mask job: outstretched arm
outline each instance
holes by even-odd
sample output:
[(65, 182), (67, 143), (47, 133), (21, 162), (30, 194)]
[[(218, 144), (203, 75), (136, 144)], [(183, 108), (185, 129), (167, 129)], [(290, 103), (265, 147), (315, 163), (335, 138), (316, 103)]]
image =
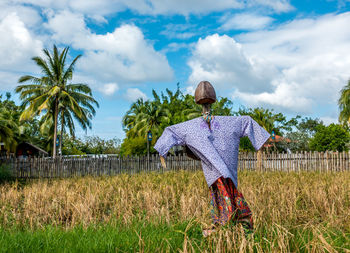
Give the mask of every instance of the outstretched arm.
[(175, 145), (184, 145), (184, 141), (181, 135), (181, 133), (175, 126), (177, 125), (172, 125), (174, 126), (167, 127), (157, 141), (154, 147), (159, 153), (160, 155), (160, 159), (163, 167), (166, 168), (165, 158), (167, 154), (171, 147)]

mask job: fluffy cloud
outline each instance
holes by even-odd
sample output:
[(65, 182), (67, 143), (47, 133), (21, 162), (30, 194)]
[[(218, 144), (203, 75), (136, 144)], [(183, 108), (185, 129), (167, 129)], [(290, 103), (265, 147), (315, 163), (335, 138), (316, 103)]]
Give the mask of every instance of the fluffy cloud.
[(27, 27), (35, 29), (38, 24), (41, 23), (42, 20), (38, 12), (33, 8), (27, 6), (23, 6), (19, 4), (12, 4), (8, 1), (4, 0), (0, 2), (0, 20), (2, 20), (6, 18), (9, 14), (14, 13), (18, 16), (18, 17), (26, 26)]
[(131, 102), (135, 102), (137, 99), (141, 98), (145, 100), (147, 100), (147, 98), (146, 94), (142, 92), (142, 91), (137, 88), (128, 88), (124, 96), (127, 100)]
[(249, 57), (244, 51), (241, 44), (236, 42), (234, 39), (226, 35), (221, 36), (217, 34), (214, 34), (198, 41), (193, 51), (193, 55), (187, 64), (193, 69), (188, 81), (193, 85), (195, 85), (202, 80), (208, 80), (214, 83), (217, 88), (222, 89), (232, 90), (236, 89), (241, 91), (256, 92), (267, 90), (271, 90), (271, 76), (275, 76), (277, 74), (277, 70), (272, 66), (268, 65), (264, 59), (253, 57)]
[(41, 54), (42, 42), (34, 37), (20, 18), (16, 13), (11, 13), (1, 19), (0, 22), (0, 35), (1, 39), (0, 48), (0, 56), (2, 60), (0, 62), (0, 75), (2, 82), (0, 89), (2, 90), (7, 89), (7, 90), (11, 89), (17, 85), (17, 80), (22, 75), (18, 73), (33, 71), (34, 67), (31, 60), (32, 57)]
[(264, 28), (272, 22), (273, 20), (271, 17), (259, 15), (251, 13), (242, 13), (231, 16), (225, 16), (222, 20), (223, 23), (220, 29), (225, 31), (230, 30), (255, 30)]
[(39, 54), (42, 48), (42, 44), (41, 41), (35, 39), (30, 32), (26, 27), (23, 21), (18, 17), (16, 13), (11, 13), (0, 21), (0, 35), (1, 39), (0, 50), (0, 55), (1, 59), (0, 66), (1, 69), (5, 69), (16, 68), (19, 64), (23, 66), (23, 62), (28, 62), (32, 56)]
[(350, 76), (350, 31), (348, 27), (350, 20), (350, 13), (326, 15), (311, 19), (298, 19), (280, 26), (275, 29), (246, 33), (236, 37), (236, 40), (227, 36), (212, 35), (198, 41), (193, 52), (193, 56), (188, 63), (192, 70), (189, 81), (194, 86), (200, 79), (209, 79), (220, 91), (231, 89), (234, 97), (238, 97), (250, 106), (264, 106), (295, 113), (314, 113), (328, 119), (336, 118), (337, 104), (340, 89), (345, 85)]
[(77, 66), (78, 70), (105, 83), (116, 82), (122, 85), (130, 83), (138, 83), (146, 81), (168, 81), (172, 79), (173, 73), (165, 56), (153, 48), (152, 44), (146, 41), (141, 30), (137, 27), (133, 25), (123, 25), (115, 29), (112, 33), (100, 34), (96, 34), (90, 31), (86, 26), (84, 18), (81, 14), (76, 14), (66, 11), (51, 16), (46, 24), (46, 28), (53, 32), (52, 36), (55, 40), (66, 44), (72, 44), (73, 48), (77, 49), (84, 50), (84, 54)]

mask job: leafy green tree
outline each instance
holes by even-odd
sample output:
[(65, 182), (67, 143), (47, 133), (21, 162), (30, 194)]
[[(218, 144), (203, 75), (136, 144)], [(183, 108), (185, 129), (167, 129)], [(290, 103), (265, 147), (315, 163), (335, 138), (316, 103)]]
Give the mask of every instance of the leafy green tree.
[[(7, 122), (7, 127), (8, 125), (12, 132), (12, 139), (11, 143), (12, 143), (11, 147), (7, 147), (5, 148), (14, 152), (16, 144), (23, 142), (29, 142), (38, 146), (46, 150), (45, 140), (48, 138), (41, 133), (38, 119), (34, 118), (24, 121), (19, 121), (20, 116), (23, 111), (22, 107), (15, 104), (15, 103), (11, 98), (11, 94), (7, 91), (5, 100), (2, 99), (2, 95), (0, 95), (0, 111), (2, 111), (3, 118), (5, 118)], [(10, 138), (11, 134), (8, 134), (6, 136)]]
[[(136, 136), (138, 137), (130, 138), (126, 138), (121, 145), (120, 151), (121, 155), (125, 156), (128, 155), (146, 155), (147, 153), (147, 140), (145, 137), (141, 136)], [(153, 147), (155, 143), (155, 139), (154, 138), (150, 144), (150, 153), (155, 153), (156, 151)]]
[(148, 101), (142, 102), (144, 100), (140, 99), (132, 104), (131, 108), (124, 117), (123, 120), (124, 126), (127, 130), (127, 136), (133, 138), (137, 136), (141, 136), (145, 138), (149, 130), (154, 134), (158, 135), (161, 130), (161, 126), (162, 122), (169, 122), (169, 111), (161, 104), (156, 101)]
[(297, 125), (295, 131), (288, 132), (285, 137), (291, 140), (290, 142), (285, 142), (282, 144), (286, 146), (286, 147), (292, 151), (306, 151), (310, 150), (309, 142), (316, 132), (317, 127), (324, 124), (323, 123), (322, 121), (318, 119), (313, 119), (309, 117), (307, 117), (302, 119), (301, 120)]
[(12, 121), (11, 116), (11, 112), (2, 107), (0, 109), (0, 142), (3, 142), (6, 149), (10, 151), (14, 150), (17, 143), (15, 139), (15, 133), (18, 127), (14, 121)]
[(63, 155), (72, 155), (95, 154), (120, 154), (120, 139), (116, 138), (105, 140), (97, 136), (88, 136), (82, 139), (70, 136), (68, 134), (64, 134), (63, 139), (63, 145), (62, 149)]
[(60, 119), (62, 129), (61, 133), (67, 126), (73, 136), (75, 130), (73, 118), (78, 122), (83, 129), (91, 128), (91, 120), (95, 113), (94, 105), (98, 107), (98, 103), (92, 96), (91, 90), (87, 84), (77, 83), (79, 84), (67, 84), (72, 80), (75, 64), (81, 55), (76, 56), (67, 68), (66, 65), (66, 60), (69, 49), (68, 47), (59, 52), (56, 46), (54, 45), (52, 54), (46, 49), (43, 50), (46, 58), (38, 57), (31, 58), (40, 68), (43, 74), (40, 78), (29, 75), (21, 76), (18, 83), (24, 83), (29, 82), (29, 84), (21, 85), (17, 86), (16, 92), (20, 94), (20, 98), (25, 109), (21, 115), (20, 120), (27, 120), (44, 113), (40, 120), (41, 126), (41, 130), (50, 134), (52, 145), (52, 153), (54, 158), (56, 155), (56, 142), (58, 129), (58, 123)]
[(90, 136), (86, 137), (84, 142), (86, 147), (82, 149), (82, 151), (88, 154), (118, 154), (120, 151), (120, 145), (121, 141), (117, 138), (109, 139), (110, 140), (105, 140), (97, 136)]
[(350, 140), (350, 136), (348, 132), (341, 125), (332, 123), (328, 126), (321, 125), (317, 126), (315, 135), (310, 141), (310, 149), (315, 151), (319, 151), (321, 152), (329, 150), (330, 151), (348, 151), (348, 145)]

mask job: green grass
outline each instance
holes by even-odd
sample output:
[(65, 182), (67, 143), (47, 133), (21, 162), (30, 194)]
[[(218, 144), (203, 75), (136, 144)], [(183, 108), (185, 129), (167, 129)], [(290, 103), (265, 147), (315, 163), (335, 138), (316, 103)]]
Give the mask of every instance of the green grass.
[[(79, 226), (69, 229), (65, 229), (51, 226), (47, 226), (42, 229), (33, 230), (27, 229), (0, 229), (0, 252), (93, 252), (178, 252), (179, 250), (200, 252), (207, 250), (211, 251), (216, 248), (217, 244), (225, 235), (226, 230), (221, 231), (215, 235), (208, 239), (202, 237), (200, 224), (191, 221), (174, 224), (159, 223), (157, 224), (147, 221), (136, 221), (127, 225), (119, 223), (113, 225), (109, 224), (85, 227)], [(346, 234), (332, 229), (324, 229), (321, 233), (306, 229), (299, 229), (295, 228), (288, 231), (289, 250), (292, 252), (307, 252), (317, 248), (313, 242), (320, 239), (320, 234), (326, 242), (339, 252), (346, 252), (346, 249), (350, 250), (350, 233)], [(274, 231), (269, 231), (264, 228), (254, 233), (254, 237), (246, 240), (254, 240), (253, 247), (254, 251), (262, 250), (267, 252), (278, 247), (278, 230)], [(276, 241), (268, 241), (271, 233), (275, 234)], [(234, 235), (231, 240), (234, 244), (235, 237)], [(237, 231), (239, 227), (235, 227)]]
[(187, 235), (194, 241), (201, 241), (201, 229), (199, 225), (190, 225), (186, 222), (171, 225), (163, 223), (157, 225), (147, 222), (134, 222), (126, 225), (120, 223), (115, 225), (109, 225), (91, 226), (84, 228), (81, 226), (77, 226), (72, 229), (65, 230), (57, 227), (47, 226), (43, 229), (31, 231), (30, 229), (0, 229), (0, 252), (98, 252), (130, 252), (143, 251), (147, 252), (168, 251), (174, 252), (182, 247), (184, 239), (184, 232), (188, 226)]

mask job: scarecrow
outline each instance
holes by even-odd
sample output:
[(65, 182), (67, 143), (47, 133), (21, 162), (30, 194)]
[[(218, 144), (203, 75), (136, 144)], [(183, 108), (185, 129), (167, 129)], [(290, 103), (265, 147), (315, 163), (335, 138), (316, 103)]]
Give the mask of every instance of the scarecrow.
[(207, 81), (202, 81), (198, 85), (195, 91), (195, 102), (202, 105), (202, 116), (197, 118), (167, 127), (156, 143), (154, 147), (159, 153), (163, 167), (166, 167), (165, 159), (170, 148), (176, 145), (180, 145), (185, 146), (187, 152), (190, 157), (201, 160), (201, 163), (205, 178), (208, 185), (211, 198), (210, 202), (213, 226), (203, 231), (204, 237), (215, 231), (216, 226), (240, 223), (247, 232), (252, 231), (253, 227), (252, 213), (247, 204), (242, 194), (237, 190), (237, 171), (239, 147), (240, 138), (247, 135), (256, 150), (259, 150), (271, 135), (265, 129), (260, 126), (249, 116), (220, 116), (212, 114), (211, 106), (216, 100), (216, 94), (212, 85)]

